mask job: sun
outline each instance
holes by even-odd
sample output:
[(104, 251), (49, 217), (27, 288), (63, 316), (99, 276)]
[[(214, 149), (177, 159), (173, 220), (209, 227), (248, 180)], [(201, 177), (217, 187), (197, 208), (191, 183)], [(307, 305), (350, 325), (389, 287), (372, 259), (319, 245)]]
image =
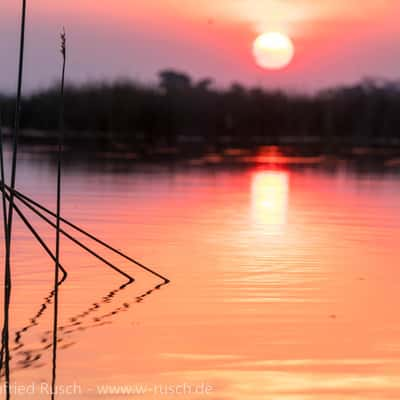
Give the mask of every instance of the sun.
[(283, 34), (278, 32), (270, 32), (268, 33), (264, 33), (257, 37), (253, 43), (253, 53), (256, 62), (260, 67), (268, 69), (281, 69), (289, 65), (294, 56), (294, 46), (290, 38)]

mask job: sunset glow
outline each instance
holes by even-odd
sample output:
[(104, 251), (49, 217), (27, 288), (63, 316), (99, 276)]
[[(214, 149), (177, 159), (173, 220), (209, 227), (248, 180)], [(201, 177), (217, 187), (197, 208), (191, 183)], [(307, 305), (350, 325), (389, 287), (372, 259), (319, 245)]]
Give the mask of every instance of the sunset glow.
[[(400, 33), (396, 17), (400, 9), (399, 1), (366, 0), (362, 2), (354, 0), (329, 0), (323, 1), (305, 0), (291, 1), (269, 0), (237, 0), (203, 1), (151, 0), (133, 5), (126, 1), (106, 1), (84, 0), (77, 8), (74, 2), (62, 2), (55, 7), (51, 0), (38, 0), (30, 5), (28, 12), (30, 34), (27, 49), (28, 59), (36, 73), (27, 75), (24, 84), (26, 90), (45, 86), (57, 77), (57, 45), (55, 36), (61, 26), (65, 26), (69, 34), (70, 52), (69, 79), (78, 82), (95, 79), (127, 77), (155, 83), (159, 71), (164, 68), (178, 67), (196, 78), (211, 76), (218, 84), (229, 85), (232, 81), (255, 85), (260, 78), (259, 64), (269, 63), (267, 56), (257, 56), (262, 60), (255, 63), (251, 48), (256, 37), (266, 32), (279, 32), (290, 38), (295, 46), (295, 57), (292, 63), (280, 73), (270, 74), (268, 84), (275, 87), (306, 89), (355, 82), (366, 76), (378, 76), (395, 80), (398, 76), (398, 58), (397, 43), (392, 39)], [(15, 86), (14, 61), (17, 54), (14, 43), (4, 36), (0, 41), (0, 49), (6, 56), (2, 66), (4, 73), (0, 80), (0, 86), (11, 91)], [(0, 17), (3, 29), (13, 37), (18, 37), (17, 24), (20, 10), (15, 1), (5, 0)]]

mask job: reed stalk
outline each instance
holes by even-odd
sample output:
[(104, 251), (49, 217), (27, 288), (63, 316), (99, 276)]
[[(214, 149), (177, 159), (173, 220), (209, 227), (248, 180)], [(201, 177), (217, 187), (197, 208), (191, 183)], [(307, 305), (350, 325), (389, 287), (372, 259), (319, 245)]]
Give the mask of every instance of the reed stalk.
[[(11, 191), (7, 216), (7, 234), (5, 240), (6, 245), (5, 254), (4, 292), (4, 316), (2, 336), (2, 344), (4, 351), (5, 376), (6, 394), (6, 400), (10, 400), (10, 372), (9, 327), (9, 312), (12, 283), (11, 268), (11, 249), (14, 196), (14, 191)], [(17, 91), (14, 122), (13, 144), (10, 189), (15, 190), (18, 142), (20, 123), (21, 98), (22, 90), (22, 84), (24, 61), (25, 33), (26, 17), (26, 0), (22, 0), (21, 26), (20, 31), (19, 58)]]
[[(61, 228), (60, 229), (60, 233), (62, 234), (74, 243), (115, 271), (126, 278), (130, 283), (134, 282), (134, 278), (91, 249), (83, 243)], [(42, 213), (35, 208), (29, 201), (19, 194), (17, 196), (18, 191), (15, 195), (18, 199), (21, 202), (29, 209), (35, 213), (39, 217), (49, 225), (56, 229), (56, 224), (54, 223)], [(34, 204), (39, 208), (44, 208), (43, 206), (39, 207), (38, 203)], [(5, 187), (9, 191), (10, 191), (6, 184)], [(63, 221), (62, 217), (60, 221)]]
[[(5, 181), (4, 157), (3, 148), (3, 142), (2, 123), (1, 112), (0, 115), (0, 170), (1, 180), (2, 202), (3, 225), (4, 229), (4, 240), (6, 244), (7, 238), (7, 201), (5, 189), (3, 185)], [(0, 373), (3, 365), (4, 355), (4, 346), (2, 342), (0, 353)]]
[(51, 387), (52, 385), (51, 398), (52, 400), (55, 398), (55, 394), (57, 363), (57, 352), (58, 316), (58, 308), (59, 298), (58, 293), (60, 262), (59, 264), (60, 252), (60, 234), (61, 196), (61, 179), (62, 157), (62, 150), (64, 138), (64, 93), (65, 79), (66, 57), (66, 34), (64, 28), (61, 37), (62, 70), (61, 76), (60, 93), (59, 129), (58, 138), (58, 152), (57, 175), (57, 194), (56, 217), (56, 239), (55, 262), (54, 285), (54, 302), (53, 325), (52, 377)]
[[(165, 284), (170, 283), (170, 280), (157, 272), (136, 260), (114, 247), (73, 223), (65, 218), (61, 217), (61, 221), (68, 226), (104, 247), (124, 258), (144, 270), (163, 280)], [(54, 227), (56, 226), (49, 220), (44, 217), (37, 209), (41, 210), (52, 217), (56, 217), (55, 213), (33, 199), (18, 191), (14, 190), (16, 197), (34, 212), (51, 225)], [(117, 270), (116, 267), (103, 259), (97, 257), (99, 255), (90, 253), (102, 261), (106, 264)], [(63, 234), (74, 241), (70, 236), (71, 235)], [(91, 252), (90, 249), (83, 247), (86, 251)], [(10, 191), (9, 187), (5, 184), (5, 188)], [(79, 242), (78, 245), (82, 247), (82, 243)], [(62, 229), (60, 233), (63, 233)]]

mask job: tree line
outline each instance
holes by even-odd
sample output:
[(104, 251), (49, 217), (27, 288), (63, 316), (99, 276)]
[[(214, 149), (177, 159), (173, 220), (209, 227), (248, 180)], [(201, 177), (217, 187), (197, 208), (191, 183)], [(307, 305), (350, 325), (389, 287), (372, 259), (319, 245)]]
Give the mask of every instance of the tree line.
[[(268, 144), (320, 142), (326, 144), (339, 142), (354, 145), (388, 145), (400, 144), (400, 83), (367, 79), (355, 85), (332, 88), (312, 95), (290, 93), (258, 87), (247, 88), (235, 82), (227, 89), (216, 88), (212, 79), (194, 80), (187, 74), (171, 70), (160, 71), (158, 85), (145, 85), (129, 80), (121, 80), (113, 82), (95, 82), (82, 85), (67, 85), (65, 92), (65, 124), (67, 128), (67, 139), (72, 142), (87, 140), (106, 147), (115, 146), (133, 147), (145, 149), (160, 147), (212, 147), (216, 149), (226, 147)], [(58, 127), (59, 90), (56, 84), (50, 88), (38, 91), (24, 98), (22, 103), (21, 126), (27, 132), (34, 130), (40, 133), (41, 139), (52, 139)], [(12, 127), (14, 109), (14, 100), (12, 96), (0, 95), (0, 102), (3, 125)]]

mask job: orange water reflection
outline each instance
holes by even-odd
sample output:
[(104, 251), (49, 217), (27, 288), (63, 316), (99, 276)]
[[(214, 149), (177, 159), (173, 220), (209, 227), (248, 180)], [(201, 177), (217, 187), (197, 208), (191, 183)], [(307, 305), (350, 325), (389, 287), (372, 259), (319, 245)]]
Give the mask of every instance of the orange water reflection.
[[(294, 171), (270, 170), (257, 171), (203, 170), (157, 170), (122, 174), (69, 172), (65, 175), (63, 212), (81, 225), (143, 261), (171, 279), (171, 284), (137, 302), (137, 297), (157, 284), (156, 280), (107, 252), (101, 254), (132, 273), (136, 279), (133, 285), (118, 291), (125, 280), (67, 241), (62, 243), (63, 263), (70, 275), (60, 291), (60, 324), (66, 327), (61, 335), (58, 378), (60, 383), (71, 383), (78, 378), (84, 389), (99, 384), (127, 385), (136, 383), (155, 384), (210, 383), (214, 389), (208, 398), (234, 400), (386, 400), (400, 398), (400, 318), (398, 237), (400, 233), (400, 193), (397, 176), (357, 176), (347, 173), (327, 174), (317, 170)], [(32, 319), (51, 290), (53, 265), (17, 219), (15, 226), (13, 303), (12, 332), (32, 324)], [(51, 355), (47, 349), (51, 319), (50, 304), (33, 326), (22, 334), (23, 347), (18, 349), (13, 335), (13, 378), (19, 382), (48, 380)], [(37, 195), (47, 206), (54, 204), (53, 170), (22, 158), (19, 171), (20, 184), (27, 193)], [(50, 244), (55, 238), (44, 224), (34, 218), (33, 223)], [(85, 400), (93, 398), (93, 392), (79, 397)], [(155, 396), (148, 394), (140, 397), (149, 400)], [(40, 351), (41, 359), (32, 360)]]
[(256, 172), (252, 177), (252, 185), (251, 194), (253, 218), (256, 223), (262, 226), (264, 231), (269, 234), (273, 234), (282, 233), (286, 224), (288, 207), (289, 185), (289, 176), (287, 172), (277, 171), (269, 171), (265, 172)]

